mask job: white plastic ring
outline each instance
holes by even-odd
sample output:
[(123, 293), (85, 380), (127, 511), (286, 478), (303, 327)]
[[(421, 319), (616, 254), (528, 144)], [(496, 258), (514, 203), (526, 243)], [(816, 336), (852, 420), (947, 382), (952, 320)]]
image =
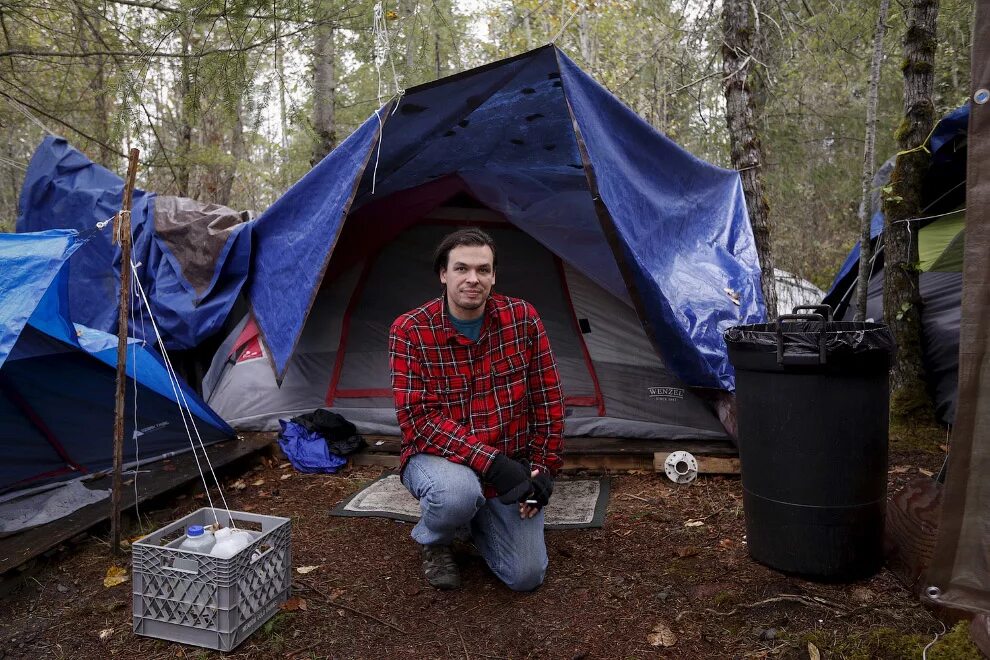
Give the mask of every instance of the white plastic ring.
[(697, 461), (691, 453), (684, 451), (676, 451), (669, 454), (666, 459), (664, 465), (664, 469), (665, 473), (670, 480), (679, 484), (684, 484), (689, 483), (697, 477), (698, 471), (698, 466)]

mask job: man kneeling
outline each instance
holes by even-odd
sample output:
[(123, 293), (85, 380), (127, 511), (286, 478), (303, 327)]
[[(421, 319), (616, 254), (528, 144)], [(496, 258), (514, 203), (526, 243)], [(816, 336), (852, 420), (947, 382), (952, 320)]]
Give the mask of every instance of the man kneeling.
[(512, 590), (531, 591), (542, 584), (548, 562), (544, 536), (543, 508), (551, 496), (554, 478), (562, 464), (563, 403), (557, 368), (543, 324), (531, 303), (493, 293), (497, 261), (496, 247), (490, 236), (479, 229), (464, 229), (445, 236), (434, 253), (434, 268), (443, 286), (442, 296), (400, 316), (390, 328), (390, 361), (396, 413), (402, 433), (401, 473), (403, 483), (420, 502), (422, 517), (410, 535), (422, 545), (423, 567), (428, 583), (441, 590), (460, 587), (460, 576), (450, 548), (456, 534), (465, 528), (491, 570)]

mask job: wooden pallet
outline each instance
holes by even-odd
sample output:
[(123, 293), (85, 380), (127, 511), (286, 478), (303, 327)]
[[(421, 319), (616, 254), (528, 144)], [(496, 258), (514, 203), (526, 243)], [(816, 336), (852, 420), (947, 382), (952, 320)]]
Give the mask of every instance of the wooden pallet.
[[(75, 537), (96, 525), (108, 521), (110, 516), (110, 499), (86, 506), (69, 515), (44, 525), (23, 531), (0, 539), (0, 575), (9, 571)], [(143, 502), (200, 478), (192, 452), (188, 452), (168, 459), (169, 469), (163, 469), (165, 461), (150, 462), (139, 475), (137, 501)], [(276, 435), (268, 433), (246, 434), (238, 440), (232, 440), (208, 446), (207, 453), (213, 468), (217, 470), (239, 459), (263, 450), (271, 445)], [(135, 492), (132, 484), (121, 491), (121, 508), (124, 512), (135, 504)], [(95, 489), (110, 489), (112, 477), (105, 475), (86, 482), (88, 487)]]
[[(620, 439), (616, 438), (568, 438), (565, 442), (564, 463), (564, 472), (581, 470), (602, 471), (630, 471), (635, 470), (663, 472), (665, 460), (670, 453), (676, 451), (687, 451), (697, 459), (699, 474), (739, 474), (740, 466), (736, 448), (727, 441), (692, 440), (677, 441)], [(369, 446), (364, 452), (351, 456), (352, 465), (372, 465), (397, 468), (399, 464), (400, 440), (393, 436), (364, 436)]]

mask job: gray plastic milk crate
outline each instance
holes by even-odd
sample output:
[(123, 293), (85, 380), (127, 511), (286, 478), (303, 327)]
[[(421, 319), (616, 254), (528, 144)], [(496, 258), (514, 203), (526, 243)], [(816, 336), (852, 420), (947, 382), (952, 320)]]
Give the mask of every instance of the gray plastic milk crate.
[(178, 549), (188, 525), (209, 525), (215, 522), (212, 508), (202, 508), (134, 543), (132, 547), (133, 629), (136, 634), (223, 651), (231, 651), (276, 613), (280, 605), (288, 599), (291, 585), (291, 554), (290, 519), (235, 511), (215, 510), (221, 526), (230, 526), (231, 518), (238, 528), (262, 533), (255, 541), (232, 557), (225, 559)]

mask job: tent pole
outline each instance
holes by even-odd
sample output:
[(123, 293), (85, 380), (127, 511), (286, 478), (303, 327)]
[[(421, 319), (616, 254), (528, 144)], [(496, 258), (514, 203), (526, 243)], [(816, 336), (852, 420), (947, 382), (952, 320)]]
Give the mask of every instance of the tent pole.
[(120, 240), (121, 260), (120, 302), (118, 320), (118, 333), (114, 437), (113, 471), (111, 504), (111, 548), (114, 555), (121, 555), (120, 509), (122, 481), (124, 416), (129, 305), (129, 292), (131, 284), (131, 228), (130, 217), (132, 198), (138, 164), (139, 150), (133, 147), (129, 153), (129, 158), (122, 207), (116, 218), (113, 241)]

